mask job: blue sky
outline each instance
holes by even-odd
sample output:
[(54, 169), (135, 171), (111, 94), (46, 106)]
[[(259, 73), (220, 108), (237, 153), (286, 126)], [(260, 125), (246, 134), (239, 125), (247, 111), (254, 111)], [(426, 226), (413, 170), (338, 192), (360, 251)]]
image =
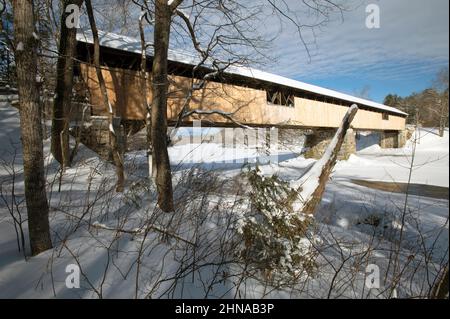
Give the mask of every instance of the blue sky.
[[(403, 96), (422, 90), (430, 86), (435, 75), (441, 68), (449, 66), (449, 39), (449, 0), (443, 0), (366, 0), (346, 1), (347, 9), (343, 14), (343, 21), (337, 12), (327, 24), (314, 32), (306, 30), (303, 35), (308, 43), (311, 56), (309, 58), (295, 30), (287, 24), (280, 29), (272, 51), (276, 53), (276, 61), (265, 66), (265, 70), (309, 83), (352, 94), (356, 94), (367, 87), (370, 99), (381, 102), (388, 93), (396, 93)], [(365, 9), (369, 3), (376, 3), (380, 8), (381, 25), (379, 29), (368, 29), (365, 24), (367, 14)], [(285, 0), (294, 9), (300, 2), (294, 0)]]
[[(353, 75), (343, 75), (327, 76), (319, 79), (304, 77), (293, 77), (299, 80), (320, 86), (330, 88), (335, 90), (353, 95), (359, 95), (365, 89), (367, 89), (368, 98), (378, 102), (383, 102), (385, 96), (389, 93), (394, 93), (403, 96), (407, 96), (414, 92), (419, 92), (431, 86), (436, 73), (440, 68), (448, 66), (448, 61), (433, 66), (417, 74), (409, 73), (397, 74), (398, 78), (388, 79), (381, 76), (373, 77), (368, 76), (363, 72), (357, 72)], [(423, 64), (418, 63), (415, 65), (410, 65), (411, 70), (423, 67)], [(385, 69), (386, 74), (390, 73), (389, 63), (381, 67)]]

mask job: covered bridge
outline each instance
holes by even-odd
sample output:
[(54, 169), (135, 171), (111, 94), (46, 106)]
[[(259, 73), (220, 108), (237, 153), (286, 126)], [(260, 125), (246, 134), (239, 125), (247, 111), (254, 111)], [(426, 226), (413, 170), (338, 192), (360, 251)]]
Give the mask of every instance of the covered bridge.
[[(404, 142), (404, 133), (407, 114), (395, 108), (364, 99), (243, 66), (231, 65), (220, 76), (212, 79), (200, 91), (195, 91), (189, 109), (216, 110), (232, 113), (235, 120), (248, 126), (311, 129), (318, 131), (331, 132), (338, 127), (349, 106), (354, 103), (358, 104), (359, 110), (352, 124), (354, 130), (366, 130), (379, 131), (381, 135), (381, 145), (388, 147), (401, 147)], [(102, 70), (111, 102), (117, 116), (125, 120), (143, 120), (146, 116), (140, 80), (141, 40), (111, 33), (99, 32)], [(167, 115), (170, 124), (176, 121), (191, 86), (192, 69), (198, 62), (198, 58), (183, 52), (169, 50), (168, 62), (169, 78), (169, 95)], [(77, 57), (79, 62), (75, 70), (77, 89), (86, 91), (91, 107), (91, 115), (106, 115), (108, 111), (104, 109), (94, 66), (92, 65), (93, 49), (93, 39), (90, 30), (77, 33)], [(233, 126), (232, 122), (220, 115), (209, 115), (208, 120), (209, 125), (226, 126)], [(147, 70), (151, 79), (152, 51), (151, 45), (147, 51)], [(151, 80), (148, 81), (147, 99), (151, 103)], [(182, 125), (191, 125), (195, 115), (184, 120)], [(207, 68), (203, 68), (198, 74), (210, 72)], [(320, 134), (326, 140), (330, 134)]]

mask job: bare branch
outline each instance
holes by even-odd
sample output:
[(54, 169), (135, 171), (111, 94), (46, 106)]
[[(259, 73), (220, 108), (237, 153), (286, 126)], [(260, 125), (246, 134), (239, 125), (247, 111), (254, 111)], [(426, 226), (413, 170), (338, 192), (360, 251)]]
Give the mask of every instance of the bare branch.
[(184, 1), (182, 0), (168, 0), (168, 5), (170, 9), (172, 12), (176, 10), (179, 5)]
[(97, 222), (94, 222), (91, 226), (98, 229), (102, 229), (106, 230), (119, 232), (122, 233), (126, 233), (135, 235), (139, 235), (147, 233), (150, 230), (154, 230), (164, 235), (175, 238), (176, 239), (193, 246), (196, 246), (196, 244), (181, 237), (175, 234), (173, 234), (156, 226), (152, 225), (148, 225), (147, 227), (135, 229), (128, 230), (128, 229), (115, 228), (104, 225)]

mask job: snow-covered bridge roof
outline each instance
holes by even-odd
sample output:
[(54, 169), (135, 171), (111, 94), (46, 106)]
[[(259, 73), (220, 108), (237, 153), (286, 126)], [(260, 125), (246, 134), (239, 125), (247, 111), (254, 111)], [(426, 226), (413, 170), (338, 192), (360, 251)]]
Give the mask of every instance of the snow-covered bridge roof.
[[(245, 66), (238, 66), (234, 65), (227, 68), (225, 73), (232, 75), (239, 75), (245, 77), (276, 84), (313, 93), (342, 100), (368, 107), (380, 111), (385, 111), (405, 116), (408, 114), (395, 108), (371, 101), (332, 90), (309, 84)], [(99, 30), (100, 46), (121, 50), (128, 52), (141, 54), (141, 44), (139, 39), (113, 33), (107, 33)], [(196, 65), (199, 61), (198, 57), (187, 53), (175, 50), (169, 50), (168, 59), (171, 61), (191, 65)], [(86, 30), (77, 32), (77, 41), (87, 43), (93, 43), (93, 38), (90, 30)], [(147, 50), (147, 56), (153, 56), (153, 49), (150, 45)]]

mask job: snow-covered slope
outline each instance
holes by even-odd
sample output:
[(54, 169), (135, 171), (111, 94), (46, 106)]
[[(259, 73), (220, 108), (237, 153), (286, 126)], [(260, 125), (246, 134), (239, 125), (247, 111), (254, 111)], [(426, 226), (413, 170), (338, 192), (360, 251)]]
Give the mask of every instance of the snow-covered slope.
[[(339, 163), (336, 168), (335, 178), (361, 179), (391, 182), (408, 182), (413, 149), (413, 139), (411, 139), (403, 149), (382, 149), (376, 144), (360, 150), (356, 155), (352, 155), (348, 161)], [(412, 169), (411, 183), (449, 187), (449, 133), (447, 129), (443, 138), (440, 138), (436, 129), (430, 129), (422, 128), (417, 133), (417, 143), (414, 161)], [(370, 135), (366, 138), (370, 139)]]
[[(124, 194), (114, 193), (114, 168), (96, 157), (91, 151), (82, 146), (73, 166), (66, 171), (62, 179), (60, 193), (58, 167), (49, 155), (49, 140), (45, 141), (48, 198), (50, 202), (50, 221), (55, 249), (25, 260), (17, 248), (16, 235), (8, 207), (11, 202), (11, 167), (16, 169), (15, 195), (18, 211), (26, 219), (21, 168), (20, 130), (17, 110), (4, 103), (0, 103), (0, 182), (2, 189), (0, 200), (0, 298), (121, 298), (148, 297), (157, 298), (268, 297), (286, 298), (299, 297), (327, 297), (334, 272), (349, 254), (354, 253), (336, 279), (341, 283), (355, 281), (333, 292), (332, 297), (363, 298), (364, 268), (354, 269), (358, 261), (374, 263), (383, 271), (388, 271), (390, 249), (397, 246), (402, 212), (406, 211), (403, 241), (399, 244), (400, 260), (406, 268), (398, 293), (400, 297), (412, 297), (413, 293), (422, 292), (426, 278), (434, 278), (440, 264), (448, 262), (448, 200), (415, 195), (407, 196), (400, 192), (393, 193), (365, 187), (352, 183), (353, 178), (393, 182), (408, 181), (412, 147), (411, 141), (403, 150), (383, 150), (365, 140), (360, 140), (359, 151), (346, 162), (339, 162), (326, 189), (322, 202), (315, 217), (317, 230), (322, 242), (318, 261), (320, 274), (308, 281), (307, 290), (269, 289), (253, 278), (247, 278), (244, 285), (239, 283), (240, 277), (226, 276), (240, 271), (238, 265), (223, 264), (221, 249), (229, 243), (223, 233), (231, 217), (240, 215), (245, 206), (241, 196), (245, 186), (238, 184), (242, 163), (232, 163), (233, 153), (252, 162), (259, 160), (263, 174), (276, 174), (286, 181), (298, 179), (315, 163), (288, 151), (281, 151), (279, 165), (264, 164), (265, 153), (239, 146), (235, 149), (224, 148), (219, 144), (178, 145), (169, 149), (174, 175), (175, 197), (182, 204), (174, 216), (155, 214), (155, 191), (146, 181), (147, 167), (145, 152), (135, 152), (126, 155), (127, 188)], [(444, 138), (437, 136), (434, 131), (423, 129), (418, 132), (419, 138), (412, 178), (413, 182), (448, 187), (449, 137), (447, 130)], [(137, 233), (145, 220), (183, 239), (199, 240), (194, 254), (190, 244), (152, 230), (145, 239)], [(81, 289), (68, 289), (65, 284), (66, 266), (79, 262), (82, 267)], [(192, 256), (204, 262), (200, 268), (192, 267)], [(368, 297), (387, 297), (379, 289)], [(361, 251), (368, 251), (367, 259), (359, 259)], [(202, 154), (200, 158), (189, 156), (193, 150)], [(129, 232), (116, 232), (101, 228), (107, 228), (128, 230)], [(140, 260), (140, 272), (137, 278), (137, 260)], [(421, 247), (434, 251), (430, 256)], [(22, 226), (27, 234), (26, 221)], [(177, 281), (170, 279), (178, 275)]]

